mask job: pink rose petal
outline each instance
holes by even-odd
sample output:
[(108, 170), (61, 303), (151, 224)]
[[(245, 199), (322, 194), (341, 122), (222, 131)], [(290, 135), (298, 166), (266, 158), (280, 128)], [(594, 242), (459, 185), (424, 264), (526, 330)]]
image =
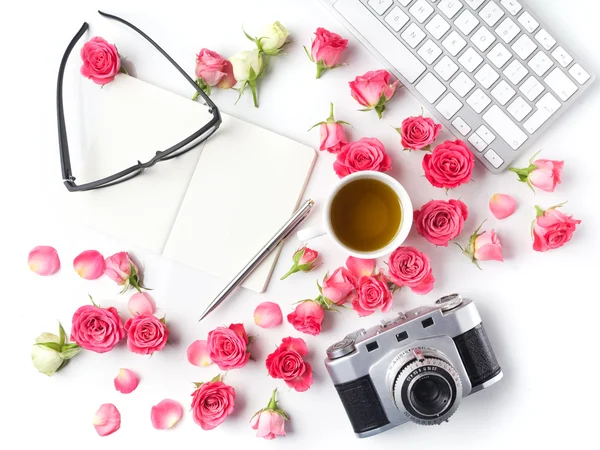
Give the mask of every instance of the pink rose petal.
[(47, 276), (52, 275), (60, 269), (60, 261), (56, 249), (49, 246), (38, 246), (31, 250), (28, 257), (28, 264), (31, 270), (37, 274), (43, 276)]
[(498, 219), (503, 219), (510, 216), (515, 212), (517, 205), (516, 200), (512, 196), (504, 194), (495, 194), (490, 198), (489, 203), (489, 207), (493, 215)]
[(208, 344), (206, 340), (197, 340), (188, 347), (187, 352), (187, 358), (190, 363), (195, 366), (204, 367), (208, 366), (212, 364), (209, 354)]
[(86, 250), (78, 255), (73, 262), (73, 267), (80, 277), (89, 280), (94, 280), (103, 275), (105, 268), (105, 261), (103, 255), (95, 250)]
[(114, 385), (116, 390), (124, 394), (128, 394), (134, 391), (137, 387), (139, 383), (139, 377), (135, 373), (128, 369), (121, 368), (117, 376), (114, 380)]
[(155, 311), (155, 303), (151, 296), (146, 292), (138, 292), (131, 296), (128, 302), (128, 308), (130, 312), (133, 316), (140, 315), (153, 315)]
[(100, 436), (106, 436), (112, 434), (120, 428), (121, 420), (121, 416), (117, 408), (112, 404), (102, 404), (93, 417), (93, 424), (96, 431)]
[(262, 328), (272, 328), (277, 326), (281, 324), (283, 319), (281, 309), (279, 305), (273, 302), (261, 302), (256, 308), (254, 312), (254, 323), (258, 326)]
[(353, 276), (359, 278), (363, 276), (369, 276), (373, 275), (375, 269), (376, 263), (376, 259), (362, 259), (349, 256), (346, 262), (346, 266), (347, 268)]
[(155, 429), (164, 430), (172, 428), (181, 418), (183, 414), (183, 408), (177, 401), (166, 399), (151, 408), (151, 418), (152, 424)]

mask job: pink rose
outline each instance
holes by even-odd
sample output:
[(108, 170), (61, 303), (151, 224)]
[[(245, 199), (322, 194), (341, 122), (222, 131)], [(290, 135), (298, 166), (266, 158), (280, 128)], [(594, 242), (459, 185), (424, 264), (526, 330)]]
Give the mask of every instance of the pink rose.
[(365, 111), (374, 109), (377, 113), (380, 120), (386, 108), (386, 104), (393, 96), (399, 84), (399, 80), (391, 84), (390, 83), (391, 74), (386, 70), (379, 70), (375, 71), (370, 71), (361, 76), (357, 76), (355, 80), (349, 83), (352, 97), (361, 105), (365, 107)]
[(313, 335), (318, 335), (321, 331), (321, 327), (325, 313), (323, 307), (318, 303), (312, 300), (306, 300), (298, 304), (298, 305), (292, 313), (288, 314), (287, 319), (290, 324), (297, 330), (301, 332)]
[(80, 346), (86, 349), (99, 353), (104, 353), (112, 350), (115, 346), (125, 335), (125, 330), (117, 311), (114, 307), (102, 308), (91, 305), (86, 305), (77, 309), (72, 318), (71, 339)]
[[(326, 69), (332, 69), (340, 65), (341, 61), (341, 56), (343, 52), (347, 47), (348, 41), (337, 34), (329, 31), (323, 28), (317, 28), (311, 48), (310, 57), (311, 61), (317, 64), (317, 73), (316, 78), (320, 78), (322, 72)], [(308, 52), (305, 47), (306, 52)]]
[(247, 348), (249, 340), (243, 324), (231, 324), (228, 328), (222, 327), (218, 327), (209, 332), (207, 340), (210, 358), (221, 370), (229, 370), (243, 367), (248, 362), (250, 355)]
[(169, 335), (169, 330), (163, 322), (154, 316), (150, 315), (138, 315), (127, 320), (125, 324), (125, 328), (127, 332), (127, 346), (131, 352), (144, 355), (151, 354), (164, 348), (167, 342)]
[(340, 179), (352, 173), (369, 170), (383, 172), (391, 170), (391, 158), (386, 152), (384, 145), (377, 138), (363, 138), (358, 141), (350, 143), (343, 146), (341, 151), (337, 154), (337, 158), (333, 166), (335, 171)]
[(356, 311), (360, 317), (371, 315), (379, 308), (385, 313), (389, 312), (392, 306), (392, 294), (389, 289), (385, 277), (381, 273), (375, 276), (363, 276), (358, 279), (357, 286), (357, 290), (358, 294), (352, 302), (352, 308)]
[(557, 208), (561, 205), (544, 210), (536, 205), (537, 216), (533, 224), (533, 234), (534, 240), (533, 245), (533, 249), (539, 252), (543, 252), (561, 247), (565, 244), (570, 241), (576, 229), (576, 226), (580, 224), (582, 220), (575, 220), (569, 215), (564, 214), (557, 210)]
[(425, 155), (422, 164), (426, 177), (433, 186), (447, 189), (454, 188), (470, 181), (472, 172), (474, 165), (474, 156), (468, 149), (467, 145), (460, 139), (455, 141), (446, 141), (435, 148), (432, 153)]
[(85, 43), (80, 52), (83, 63), (80, 70), (81, 74), (91, 80), (95, 83), (100, 85), (104, 85), (112, 81), (119, 72), (121, 67), (120, 58), (116, 47), (100, 37), (94, 37)]
[(340, 267), (333, 272), (330, 276), (326, 276), (323, 282), (322, 291), (322, 295), (337, 305), (342, 305), (348, 301), (352, 301), (356, 293), (355, 287), (356, 279), (345, 267)]
[(281, 344), (274, 352), (267, 356), (266, 361), (266, 365), (268, 372), (271, 377), (284, 380), (288, 386), (299, 392), (307, 391), (313, 382), (312, 369), (309, 363), (305, 362), (303, 358), (307, 353), (307, 347), (304, 339), (287, 337), (283, 339)]
[(291, 268), (285, 275), (281, 277), (281, 281), (282, 280), (297, 272), (309, 272), (313, 270), (316, 266), (316, 261), (318, 257), (319, 253), (305, 246), (296, 251), (293, 256), (293, 264)]
[(475, 239), (474, 244), (474, 258), (479, 261), (489, 261), (487, 260), (503, 261), (502, 246), (493, 228), (491, 231), (487, 231), (478, 235)]
[(208, 49), (202, 48), (196, 58), (196, 70), (195, 68), (196, 77), (204, 82), (207, 86), (228, 89), (234, 86), (237, 82), (234, 76), (232, 63), (217, 53)]
[(320, 127), (320, 150), (326, 150), (331, 153), (340, 153), (341, 149), (347, 142), (343, 125), (348, 125), (348, 122), (336, 121), (334, 115), (334, 107), (333, 103), (330, 103), (330, 114), (327, 119), (316, 124), (307, 131), (309, 131), (318, 126)]
[(194, 421), (204, 430), (212, 430), (223, 422), (229, 415), (233, 413), (235, 404), (235, 392), (234, 388), (220, 381), (209, 381), (201, 384), (192, 394), (193, 399), (191, 406)]
[(119, 285), (123, 286), (123, 292), (132, 287), (136, 288), (141, 293), (141, 289), (139, 270), (127, 252), (119, 252), (105, 259), (105, 269), (104, 274)]
[(418, 233), (431, 243), (438, 246), (447, 246), (449, 241), (455, 238), (462, 232), (465, 220), (467, 219), (468, 213), (467, 206), (461, 201), (452, 199), (448, 201), (438, 200), (432, 200), (427, 203), (419, 210), (414, 210), (414, 218), (417, 228)]
[(529, 162), (529, 166), (525, 168), (515, 168), (511, 167), (509, 170), (516, 173), (519, 177), (519, 181), (526, 183), (533, 189), (534, 186), (544, 191), (550, 192), (554, 192), (557, 185), (561, 183), (561, 176), (564, 165), (563, 161), (540, 159), (534, 161), (534, 158), (540, 153), (538, 152), (532, 156)]
[(429, 146), (434, 142), (442, 128), (442, 124), (436, 124), (432, 119), (421, 116), (414, 117), (407, 117), (402, 123), (401, 128), (396, 129), (401, 135), (401, 141), (404, 148), (408, 150), (429, 150)]
[(255, 413), (251, 420), (251, 428), (257, 431), (257, 437), (261, 437), (267, 440), (275, 439), (278, 436), (285, 436), (285, 422), (290, 420), (286, 412), (280, 409), (276, 400), (276, 388), (272, 394), (267, 407), (262, 409)]
[(410, 287), (413, 292), (419, 294), (426, 294), (433, 289), (435, 280), (427, 255), (413, 247), (407, 246), (405, 247), (400, 247), (391, 254), (388, 262), (389, 272), (389, 277), (393, 283), (400, 287), (405, 286)]

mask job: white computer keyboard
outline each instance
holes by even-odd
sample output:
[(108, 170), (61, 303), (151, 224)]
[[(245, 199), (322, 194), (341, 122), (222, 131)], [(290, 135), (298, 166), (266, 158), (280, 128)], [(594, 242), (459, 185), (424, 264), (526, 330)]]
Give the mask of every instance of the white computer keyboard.
[(550, 122), (575, 101), (594, 80), (594, 75), (582, 65), (576, 54), (555, 39), (555, 35), (535, 17), (522, 1), (508, 0), (322, 0), (369, 49), (379, 56), (389, 69), (458, 137), (466, 141), (475, 155), (493, 172), (501, 172), (543, 132)]

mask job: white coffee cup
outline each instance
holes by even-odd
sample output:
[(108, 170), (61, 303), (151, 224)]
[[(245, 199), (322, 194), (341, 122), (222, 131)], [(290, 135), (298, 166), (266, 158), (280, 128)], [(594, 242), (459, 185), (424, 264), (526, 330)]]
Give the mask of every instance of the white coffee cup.
[[(382, 257), (391, 253), (405, 241), (411, 229), (413, 220), (413, 209), (411, 201), (404, 187), (395, 179), (388, 175), (374, 171), (364, 171), (360, 172), (356, 172), (343, 178), (332, 191), (325, 201), (323, 212), (323, 219), (321, 225), (304, 229), (297, 232), (297, 236), (300, 241), (305, 242), (322, 235), (328, 234), (335, 243), (348, 254), (357, 258), (370, 259)], [(357, 251), (346, 246), (339, 240), (332, 228), (331, 219), (331, 208), (333, 200), (341, 189), (350, 183), (360, 179), (372, 179), (377, 180), (385, 184), (395, 192), (399, 199), (401, 207), (401, 221), (397, 232), (394, 238), (384, 247), (375, 251), (365, 252)]]

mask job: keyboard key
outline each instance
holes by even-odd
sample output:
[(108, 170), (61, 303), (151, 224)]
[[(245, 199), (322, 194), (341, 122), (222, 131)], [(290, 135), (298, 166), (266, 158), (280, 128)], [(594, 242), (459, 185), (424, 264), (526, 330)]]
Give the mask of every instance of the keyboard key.
[(461, 2), (457, 0), (443, 0), (438, 3), (438, 7), (450, 20), (454, 17), (463, 6)]
[(537, 46), (527, 35), (523, 34), (511, 47), (517, 54), (521, 58), (525, 60), (534, 52)]
[(519, 96), (508, 106), (507, 110), (518, 122), (522, 121), (533, 109), (523, 98)]
[(460, 15), (454, 22), (457, 28), (466, 35), (469, 35), (477, 26), (480, 22), (470, 11), (465, 9)]
[(440, 96), (446, 91), (446, 87), (431, 73), (427, 73), (416, 86), (416, 89), (422, 94), (425, 99), (431, 103), (435, 103)]
[(514, 0), (501, 0), (501, 4), (507, 9), (510, 14), (514, 16), (515, 15), (522, 9), (522, 5), (518, 2)]
[(419, 27), (412, 22), (402, 34), (401, 37), (407, 42), (410, 47), (414, 48), (426, 37), (426, 33)]
[(476, 73), (475, 77), (481, 84), (485, 89), (489, 89), (496, 81), (499, 77), (498, 73), (487, 63), (482, 66), (482, 68)]
[(426, 68), (411, 51), (406, 48), (398, 39), (390, 39), (391, 36), (390, 31), (369, 12), (364, 5), (353, 0), (339, 0), (334, 4), (334, 8), (366, 39), (400, 72), (408, 83), (414, 83)]
[(538, 76), (542, 76), (552, 67), (553, 63), (549, 57), (542, 51), (539, 51), (529, 62), (528, 64)]
[(497, 169), (503, 165), (504, 161), (493, 149), (489, 149), (484, 155), (485, 159), (488, 160), (493, 167)]
[(434, 38), (439, 40), (450, 28), (450, 25), (443, 19), (441, 15), (436, 14), (431, 21), (429, 21), (425, 28), (431, 33)]
[(405, 7), (409, 5), (413, 0), (399, 0), (399, 2), (402, 6), (406, 6)]
[(561, 106), (561, 104), (552, 94), (548, 92), (536, 104), (537, 110), (523, 125), (526, 130), (531, 134), (532, 134), (540, 128)]
[(468, 139), (469, 142), (474, 146), (477, 151), (481, 152), (487, 148), (487, 143), (479, 136), (475, 133), (473, 133)]
[(484, 2), (486, 0), (465, 0), (468, 5), (473, 9), (475, 10), (479, 8)]
[(368, 5), (379, 15), (381, 15), (386, 12), (393, 3), (393, 0), (369, 0)]
[(516, 92), (506, 81), (502, 80), (496, 86), (491, 92), (492, 96), (498, 101), (498, 103), (504, 106), (516, 93)]
[(567, 101), (578, 89), (576, 85), (571, 81), (569, 77), (562, 72), (557, 66), (544, 80), (547, 85), (555, 92), (562, 101)]
[(544, 90), (543, 86), (535, 77), (531, 76), (520, 86), (519, 90), (531, 101), (534, 101)]
[(471, 91), (475, 84), (470, 77), (463, 72), (462, 72), (451, 82), (450, 86), (456, 91), (459, 96), (464, 97)]
[(442, 51), (431, 39), (428, 39), (418, 51), (418, 54), (424, 59), (426, 63), (431, 64), (441, 55)]
[(455, 31), (452, 31), (446, 38), (442, 43), (442, 44), (448, 51), (452, 56), (456, 56), (466, 45), (466, 41)]
[(440, 76), (444, 81), (448, 81), (454, 74), (458, 70), (458, 66), (447, 56), (445, 55), (434, 67), (434, 69)]
[(532, 33), (538, 28), (539, 24), (528, 12), (524, 12), (518, 19), (518, 20), (529, 33)]
[(511, 42), (520, 32), (519, 26), (511, 19), (508, 16), (495, 30), (496, 34), (507, 44)]
[(564, 48), (562, 46), (558, 46), (552, 53), (552, 55), (561, 65), (561, 66), (566, 68), (573, 60), (573, 59), (570, 54), (566, 52)]
[(484, 8), (479, 12), (479, 16), (490, 26), (494, 26), (500, 19), (504, 14), (503, 10), (493, 1), (488, 2)]
[(461, 101), (452, 93), (448, 93), (436, 106), (436, 108), (448, 121), (461, 109), (463, 105)]
[(452, 124), (457, 131), (463, 136), (465, 136), (471, 131), (471, 127), (460, 117), (456, 117), (452, 123)]
[(475, 33), (471, 38), (471, 40), (477, 47), (480, 51), (485, 52), (492, 44), (496, 40), (492, 33), (488, 31), (488, 29), (482, 26)]
[(498, 42), (493, 48), (487, 55), (491, 62), (499, 69), (503, 67), (512, 57), (512, 55), (505, 46)]
[(474, 109), (476, 113), (480, 113), (491, 103), (491, 99), (479, 88), (467, 99), (467, 103)]
[(486, 127), (483, 125), (476, 130), (477, 135), (481, 137), (487, 144), (491, 144), (495, 139), (495, 135)]
[(513, 120), (496, 105), (493, 105), (483, 116), (483, 118), (500, 137), (507, 142), (510, 147), (515, 150), (522, 146), (524, 142), (528, 139), (527, 135), (515, 124)]
[(547, 50), (549, 50), (556, 44), (556, 40), (544, 29), (541, 29), (535, 36), (536, 40)]
[(391, 11), (385, 18), (385, 21), (397, 32), (409, 21), (409, 17), (396, 5)]
[(569, 70), (569, 72), (578, 83), (582, 85), (586, 83), (590, 78), (590, 76), (582, 67), (582, 66), (577, 63), (576, 62)]
[(470, 73), (474, 71), (483, 61), (483, 58), (474, 49), (470, 47), (458, 58), (459, 63), (464, 66), (465, 69)]
[(434, 9), (426, 0), (417, 0), (417, 2), (408, 10), (418, 22), (422, 23), (433, 13)]
[(506, 76), (512, 83), (516, 85), (522, 81), (529, 72), (520, 62), (515, 59), (511, 62), (503, 72)]

